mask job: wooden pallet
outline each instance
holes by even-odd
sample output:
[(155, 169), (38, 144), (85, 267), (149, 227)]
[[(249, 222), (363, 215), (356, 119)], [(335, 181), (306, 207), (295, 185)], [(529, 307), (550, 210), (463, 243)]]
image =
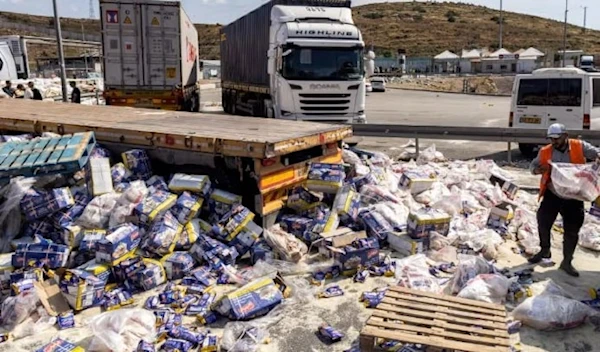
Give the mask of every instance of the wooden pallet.
[(507, 329), (507, 318), (505, 308), (499, 305), (408, 289), (401, 287), (390, 287), (387, 291), (383, 300), (377, 307), (372, 316), (367, 322), (360, 335), (360, 350), (364, 352), (374, 351), (376, 345), (383, 339), (459, 351), (478, 352), (490, 352), (509, 351), (510, 345), (510, 339)]
[(14, 176), (25, 176), (27, 177), (61, 173), (76, 172), (85, 166), (89, 159), (96, 142), (93, 131), (51, 138), (37, 138), (30, 141), (22, 142), (8, 142), (0, 145), (0, 179), (3, 180), (9, 179)]

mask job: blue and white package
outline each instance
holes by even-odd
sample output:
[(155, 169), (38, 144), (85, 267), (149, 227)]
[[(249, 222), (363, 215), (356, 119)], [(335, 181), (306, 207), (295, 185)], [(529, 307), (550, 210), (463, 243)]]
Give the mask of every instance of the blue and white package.
[(136, 179), (140, 179), (146, 181), (153, 175), (150, 159), (146, 152), (140, 149), (134, 149), (122, 153), (123, 161), (126, 167), (130, 170), (132, 174), (132, 178)]
[(132, 214), (139, 218), (140, 224), (144, 224), (146, 226), (150, 226), (153, 221), (157, 219), (175, 205), (178, 196), (167, 192), (159, 191), (149, 192), (147, 197), (142, 202), (135, 206)]
[(114, 266), (127, 257), (128, 254), (138, 248), (141, 240), (141, 234), (139, 228), (131, 223), (127, 223), (113, 229), (111, 229), (104, 239), (100, 240), (96, 245), (96, 261), (101, 262), (108, 263)]
[(220, 240), (227, 243), (234, 239), (243, 229), (246, 225), (254, 219), (255, 215), (247, 208), (239, 204), (234, 204), (230, 212), (229, 212), (219, 221), (217, 225), (212, 228), (213, 235)]
[(154, 344), (141, 340), (135, 352), (156, 352), (156, 348), (155, 348)]
[(76, 203), (69, 188), (66, 187), (62, 188), (58, 188), (47, 191), (45, 190), (28, 189), (20, 202), (21, 209), (23, 213), (28, 221), (33, 221), (41, 219), (53, 214), (63, 209), (73, 206)]
[(321, 202), (321, 198), (307, 190), (303, 187), (296, 187), (291, 191), (289, 195), (286, 203), (287, 207), (297, 212), (301, 212), (306, 210), (311, 207), (315, 203)]
[(74, 314), (72, 310), (69, 310), (69, 311), (62, 313), (57, 316), (57, 322), (60, 330), (71, 329), (69, 328), (74, 328), (75, 326)]
[(142, 244), (141, 248), (149, 252), (159, 255), (165, 255), (174, 251), (177, 240), (184, 227), (179, 223), (173, 214), (169, 211), (167, 211), (162, 218), (156, 221), (146, 235)]
[(241, 257), (247, 253), (251, 249), (254, 244), (260, 237), (263, 231), (263, 229), (254, 222), (249, 222), (243, 229), (229, 244), (231, 246), (235, 248), (239, 255)]
[(205, 235), (201, 234), (196, 242), (192, 247), (190, 253), (200, 262), (206, 261), (213, 269), (218, 269), (225, 265), (230, 265), (234, 264), (238, 254), (235, 247), (229, 247), (218, 241)]
[(12, 258), (12, 264), (14, 268), (31, 267), (38, 267), (39, 265), (43, 265), (53, 269), (64, 267), (66, 266), (69, 256), (70, 250), (68, 246), (55, 244), (23, 244), (18, 246)]
[(37, 352), (85, 352), (85, 349), (70, 342), (66, 340), (60, 338), (56, 338), (56, 339), (40, 348), (34, 351)]
[(142, 262), (143, 266), (140, 270), (135, 273), (134, 285), (143, 291), (147, 291), (159, 286), (165, 283), (167, 279), (165, 271), (163, 265), (158, 261), (150, 259), (144, 258)]
[(57, 228), (71, 226), (84, 212), (85, 208), (92, 199), (85, 193), (79, 193), (74, 196), (74, 205), (68, 208), (60, 210), (56, 213), (51, 216), (52, 220)]
[(308, 176), (306, 183), (306, 188), (311, 191), (334, 194), (341, 188), (346, 177), (344, 166), (339, 164), (311, 163), (309, 167)]
[(254, 244), (250, 249), (250, 258), (253, 265), (257, 263), (258, 261), (262, 260), (267, 261), (271, 259), (278, 259), (278, 255), (276, 253), (268, 244), (265, 240), (261, 238), (261, 239), (257, 240)]
[(176, 202), (172, 209), (172, 213), (176, 216), (177, 220), (183, 225), (187, 224), (190, 221), (198, 214), (202, 206), (204, 200), (201, 196), (193, 194), (185, 190), (179, 197)]
[(94, 229), (90, 230), (82, 230), (82, 238), (79, 245), (79, 251), (89, 253), (95, 255), (96, 250), (96, 246), (98, 242), (105, 238), (108, 232), (102, 229)]
[(381, 241), (385, 241), (390, 233), (393, 232), (393, 227), (389, 223), (382, 215), (377, 212), (371, 210), (367, 210), (362, 212), (359, 216), (364, 225), (367, 230), (367, 234), (371, 237), (375, 237)]
[(64, 296), (71, 307), (77, 311), (80, 311), (87, 308), (100, 305), (103, 301), (105, 289), (105, 281), (101, 280), (93, 275), (85, 271), (74, 269), (68, 269), (60, 281), (59, 286)]
[(273, 280), (269, 278), (264, 278), (253, 281), (238, 289), (223, 296), (215, 305), (215, 310), (222, 315), (226, 316), (233, 320), (246, 320), (267, 314), (273, 308), (282, 302), (283, 298), (282, 293)]
[(149, 193), (154, 193), (154, 191), (158, 191), (169, 192), (169, 189), (164, 177), (156, 175), (155, 175), (146, 181), (146, 185), (149, 190), (153, 190)]
[(34, 238), (32, 237), (39, 236), (46, 237), (53, 232), (58, 231), (52, 218), (45, 218), (45, 219), (28, 223), (24, 227), (23, 237)]
[(316, 222), (312, 219), (295, 215), (282, 215), (280, 223), (281, 229), (293, 235), (303, 241), (307, 243), (311, 243), (319, 238), (318, 234), (313, 233), (313, 227)]
[(189, 352), (195, 344), (186, 340), (169, 338), (164, 343), (161, 347), (161, 351), (168, 352)]
[(127, 169), (125, 165), (122, 163), (117, 163), (111, 167), (111, 177), (113, 181), (113, 184), (119, 184), (128, 180), (131, 176), (131, 171)]
[(333, 205), (333, 211), (338, 214), (342, 223), (347, 224), (351, 224), (356, 222), (359, 214), (360, 202), (360, 195), (351, 185), (342, 187), (336, 196)]
[(407, 228), (407, 232), (413, 239), (428, 238), (433, 231), (445, 237), (449, 232), (451, 219), (451, 216), (444, 212), (444, 211), (432, 208), (423, 208), (410, 213), (408, 219)]
[(234, 204), (242, 204), (242, 197), (226, 191), (215, 189), (211, 194), (208, 201), (208, 205), (209, 211), (211, 215), (211, 221), (216, 222), (223, 218), (226, 214), (230, 212)]
[(178, 251), (185, 251), (189, 250), (196, 241), (198, 237), (199, 233), (206, 233), (200, 229), (195, 220), (199, 219), (195, 219), (185, 224), (185, 225), (176, 243), (175, 250)]
[(187, 275), (194, 267), (196, 264), (194, 259), (189, 253), (185, 252), (174, 252), (163, 257), (161, 261), (163, 265), (166, 272), (166, 275), (169, 280), (176, 280), (181, 279)]

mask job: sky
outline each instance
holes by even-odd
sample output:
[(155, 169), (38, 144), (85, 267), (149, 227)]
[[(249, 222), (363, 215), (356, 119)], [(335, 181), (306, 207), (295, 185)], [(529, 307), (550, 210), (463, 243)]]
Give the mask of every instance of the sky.
[[(578, 25), (583, 25), (584, 11), (583, 7), (587, 6), (587, 27), (600, 30), (600, 2), (596, 0), (503, 0), (503, 6), (506, 11), (525, 13), (563, 21), (565, 12), (565, 2), (569, 1), (569, 22)], [(195, 23), (214, 23), (227, 24), (262, 4), (266, 0), (182, 0), (185, 10)], [(52, 15), (52, 0), (0, 0), (0, 11), (8, 11), (42, 15)], [(57, 0), (60, 17), (68, 17), (85, 18), (89, 17), (89, 0)], [(498, 9), (501, 0), (453, 0), (458, 2), (482, 5)], [(353, 0), (353, 6), (384, 1), (379, 0)], [(99, 17), (98, 0), (93, 0), (95, 17)]]

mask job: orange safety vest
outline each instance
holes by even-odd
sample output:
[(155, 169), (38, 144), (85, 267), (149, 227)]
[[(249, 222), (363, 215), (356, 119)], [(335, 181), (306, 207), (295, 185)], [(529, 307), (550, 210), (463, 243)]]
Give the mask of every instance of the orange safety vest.
[[(570, 162), (573, 164), (586, 164), (586, 159), (583, 150), (583, 144), (581, 140), (573, 139), (569, 139), (569, 146)], [(552, 161), (552, 155), (553, 147), (551, 144), (544, 147), (540, 150), (540, 166), (550, 166), (550, 162)], [(541, 178), (539, 198), (541, 199), (548, 187), (548, 185), (551, 181), (551, 171), (549, 168), (548, 171), (543, 174)]]

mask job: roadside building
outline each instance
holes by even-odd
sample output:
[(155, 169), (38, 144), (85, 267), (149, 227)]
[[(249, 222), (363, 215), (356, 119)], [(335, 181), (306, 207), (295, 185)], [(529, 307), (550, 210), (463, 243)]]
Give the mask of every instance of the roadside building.
[(203, 79), (211, 79), (220, 78), (221, 76), (221, 62), (218, 60), (200, 60), (200, 70), (202, 71), (202, 75)]
[(447, 50), (439, 54), (434, 57), (434, 73), (460, 73), (459, 63), (460, 61), (460, 57), (454, 53), (448, 50)]

